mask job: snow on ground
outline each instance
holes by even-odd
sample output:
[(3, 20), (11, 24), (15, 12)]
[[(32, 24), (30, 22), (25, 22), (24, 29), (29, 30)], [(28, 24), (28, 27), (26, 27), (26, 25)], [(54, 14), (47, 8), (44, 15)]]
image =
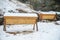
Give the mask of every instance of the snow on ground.
[(58, 14), (60, 14), (60, 12), (55, 12)]
[[(39, 29), (39, 31), (35, 31), (33, 33), (29, 33), (29, 34), (16, 34), (16, 35), (10, 34), (3, 31), (3, 25), (0, 26), (0, 40), (60, 40), (60, 25), (56, 25), (56, 24), (54, 24), (54, 22), (48, 22), (47, 24), (46, 22), (43, 23), (43, 22), (38, 22), (38, 29)], [(21, 32), (22, 30), (32, 30), (32, 25), (28, 25), (27, 23), (26, 25), (7, 25), (7, 30), (9, 30), (10, 27), (10, 30), (15, 30), (15, 31), (21, 29)], [(17, 27), (17, 26), (19, 26)], [(26, 26), (24, 27), (24, 26)], [(13, 29), (13, 28), (15, 28)], [(22, 26), (23, 26), (23, 27)], [(20, 27), (20, 28), (19, 28)], [(18, 29), (17, 29), (18, 28)]]
[(15, 11), (13, 12), (17, 12), (19, 11), (15, 9), (18, 9), (23, 10), (27, 12), (33, 12), (34, 10), (27, 6), (27, 5), (16, 0), (10, 0), (12, 1), (6, 0), (0, 0), (0, 9), (1, 9), (5, 12), (7, 12), (11, 10)]
[(60, 24), (60, 21), (55, 21), (59, 24)]

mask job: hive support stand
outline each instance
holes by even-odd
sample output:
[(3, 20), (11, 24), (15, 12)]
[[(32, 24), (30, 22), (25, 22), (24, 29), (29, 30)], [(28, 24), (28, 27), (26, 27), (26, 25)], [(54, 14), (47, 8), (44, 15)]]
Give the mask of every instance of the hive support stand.
[(36, 24), (34, 24), (33, 29), (34, 31), (36, 27), (36, 31), (38, 31), (38, 27), (37, 22)]
[(36, 22), (36, 31), (38, 31), (38, 26)]
[(3, 30), (6, 31), (6, 22), (4, 18), (4, 26)]
[[(37, 23), (33, 25), (33, 29), (34, 31), (36, 27), (36, 31), (38, 31), (38, 27)], [(6, 22), (4, 22), (4, 26), (3, 30), (6, 31)], [(4, 19), (4, 21), (5, 21), (5, 20)]]
[[(36, 31), (38, 31), (38, 25), (36, 24), (33, 25), (33, 29), (34, 31), (36, 27)], [(6, 23), (4, 21), (4, 26), (3, 30), (6, 31)]]

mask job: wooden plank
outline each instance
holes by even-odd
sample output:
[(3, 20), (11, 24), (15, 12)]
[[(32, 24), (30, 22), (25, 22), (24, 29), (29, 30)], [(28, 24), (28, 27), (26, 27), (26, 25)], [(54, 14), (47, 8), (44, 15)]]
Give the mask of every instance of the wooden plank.
[(45, 19), (49, 20), (48, 19), (54, 20), (55, 18), (55, 14), (39, 14), (39, 19), (43, 20)]
[[(6, 18), (5, 16), (6, 24), (35, 24), (36, 23), (36, 19), (38, 18), (27, 17), (25, 18), (21, 17), (17, 18), (19, 17), (8, 17)], [(18, 20), (17, 21), (17, 19), (18, 19)]]
[(37, 19), (37, 17), (24, 17), (12, 16), (4, 16), (4, 18), (8, 18), (11, 19), (9, 18), (14, 19), (20, 18), (21, 20), (21, 18), (26, 19)]

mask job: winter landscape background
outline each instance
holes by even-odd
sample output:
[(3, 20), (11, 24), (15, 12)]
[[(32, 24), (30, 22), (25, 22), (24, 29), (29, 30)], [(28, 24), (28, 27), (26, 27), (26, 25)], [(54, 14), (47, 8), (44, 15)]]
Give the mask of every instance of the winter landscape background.
[[(6, 32), (4, 31), (3, 30), (4, 24), (3, 26), (4, 20), (4, 14), (7, 13), (18, 13), (16, 14), (21, 13), (39, 13), (44, 11), (48, 12), (46, 11), (50, 12), (54, 12), (58, 14), (59, 16), (60, 14), (60, 0), (0, 0), (0, 40), (60, 40), (60, 18), (59, 20), (50, 22), (51, 21), (43, 22), (39, 21), (37, 22), (38, 26), (38, 31), (31, 30), (33, 29), (32, 25), (33, 26), (32, 24), (28, 24), (18, 25), (7, 25), (6, 29), (7, 27), (7, 30)], [(6, 33), (7, 31), (14, 32), (19, 31), (22, 33), (15, 34), (17, 35)], [(27, 33), (23, 33), (21, 32), (26, 30), (30, 31), (34, 31), (33, 32)], [(57, 23), (59, 24), (56, 24)]]

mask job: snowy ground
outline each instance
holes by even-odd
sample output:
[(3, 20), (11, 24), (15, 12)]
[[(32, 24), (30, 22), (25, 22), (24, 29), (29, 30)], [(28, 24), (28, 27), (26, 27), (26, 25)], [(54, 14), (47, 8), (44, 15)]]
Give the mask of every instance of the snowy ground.
[(16, 0), (10, 0), (12, 1), (6, 0), (0, 0), (0, 8), (3, 12), (7, 13), (11, 13), (10, 12), (8, 12), (12, 10), (13, 12), (12, 13), (18, 13), (19, 11), (15, 9), (17, 9), (22, 10), (26, 12), (34, 12), (36, 10), (31, 9), (28, 5), (23, 3)]
[[(22, 34), (17, 34), (15, 35), (7, 33), (3, 31), (3, 25), (0, 26), (0, 40), (60, 40), (60, 25), (53, 24), (55, 23), (53, 22), (47, 22), (49, 23), (43, 22), (45, 23), (41, 22), (38, 22), (38, 27), (39, 31), (35, 31), (31, 33), (27, 34), (24, 34), (20, 33)], [(32, 25), (27, 25), (29, 24), (25, 25), (7, 25), (7, 30), (11, 30), (9, 31), (14, 30), (16, 31), (18, 28), (18, 30), (21, 29), (20, 31), (25, 30), (32, 30)], [(11, 27), (10, 28), (10, 26), (11, 26)], [(17, 28), (17, 26), (18, 26), (18, 27)], [(24, 27), (21, 27), (22, 26)], [(20, 27), (21, 28), (19, 28), (19, 27)]]

